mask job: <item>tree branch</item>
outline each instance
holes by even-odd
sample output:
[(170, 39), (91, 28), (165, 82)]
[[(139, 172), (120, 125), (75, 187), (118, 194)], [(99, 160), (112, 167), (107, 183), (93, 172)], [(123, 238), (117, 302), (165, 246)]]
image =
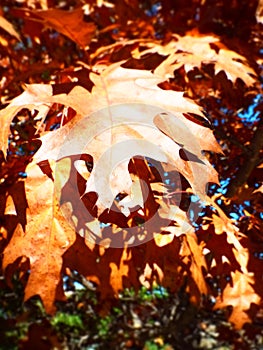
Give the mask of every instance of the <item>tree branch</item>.
[(249, 154), (250, 156), (251, 151), (243, 144), (239, 142), (236, 138), (231, 135), (227, 135), (222, 131), (216, 128), (215, 127), (214, 132), (215, 136), (219, 138), (221, 139), (219, 140), (226, 140), (236, 146), (243, 150), (244, 154)]
[(238, 170), (234, 178), (230, 182), (227, 192), (225, 196), (229, 198), (234, 196), (240, 187), (246, 182), (250, 175), (253, 170), (258, 163), (260, 152), (263, 146), (263, 119), (261, 119), (255, 132), (250, 144), (247, 148), (244, 165)]

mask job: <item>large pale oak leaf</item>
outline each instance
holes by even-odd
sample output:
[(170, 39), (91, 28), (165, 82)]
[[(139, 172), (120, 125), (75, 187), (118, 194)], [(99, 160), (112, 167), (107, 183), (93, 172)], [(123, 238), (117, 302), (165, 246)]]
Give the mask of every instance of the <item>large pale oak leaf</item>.
[[(205, 194), (205, 190), (207, 182), (217, 182), (217, 176), (215, 171), (202, 153), (203, 150), (220, 151), (211, 130), (189, 120), (185, 117), (183, 113), (194, 113), (203, 117), (200, 107), (185, 97), (179, 92), (162, 90), (157, 85), (161, 80), (149, 72), (122, 68), (117, 64), (106, 69), (99, 75), (91, 73), (91, 80), (95, 83), (91, 93), (80, 87), (76, 87), (68, 94), (51, 96), (51, 89), (47, 94), (45, 103), (57, 102), (74, 108), (78, 113), (77, 117), (60, 129), (41, 138), (42, 146), (34, 158), (38, 161), (51, 158), (56, 159), (81, 153), (89, 153), (94, 159), (94, 168), (87, 182), (86, 192), (95, 191), (99, 194), (98, 205), (100, 209), (110, 207), (116, 195), (124, 191), (129, 193), (132, 183), (128, 170), (128, 161), (135, 156), (145, 156), (171, 165), (171, 167), (184, 175), (191, 185), (195, 193), (201, 196)], [(196, 161), (191, 162), (182, 158), (180, 154), (182, 148), (196, 157)], [(109, 182), (111, 187), (109, 192)]]
[[(71, 107), (77, 111), (77, 115), (72, 121), (53, 133), (48, 133), (41, 138), (43, 144), (35, 157), (37, 161), (60, 158), (86, 152), (93, 156), (94, 162), (94, 168), (87, 182), (87, 192), (96, 190), (99, 195), (98, 206), (100, 211), (110, 206), (117, 194), (126, 191), (129, 195), (132, 182), (128, 172), (128, 160), (135, 156), (146, 156), (171, 165), (176, 170), (182, 173), (190, 183), (195, 193), (203, 197), (205, 192), (207, 182), (217, 182), (217, 176), (216, 172), (202, 153), (203, 150), (216, 151), (221, 151), (211, 130), (187, 119), (183, 113), (193, 113), (205, 118), (199, 106), (192, 101), (184, 97), (182, 92), (162, 90), (156, 85), (163, 80), (150, 72), (123, 68), (118, 63), (105, 69), (99, 74), (91, 73), (90, 78), (94, 83), (91, 93), (78, 85), (68, 94), (53, 95), (52, 85), (30, 85), (24, 93), (13, 100), (5, 110), (1, 111), (3, 126), (1, 130), (1, 138), (3, 148), (7, 143), (8, 125), (13, 117), (22, 107), (39, 110), (40, 114), (46, 111), (45, 107), (53, 103), (59, 103)], [(181, 149), (191, 153), (197, 159), (194, 161), (184, 160), (179, 153)], [(122, 156), (122, 145), (128, 145)], [(131, 146), (127, 144), (132, 141)]]

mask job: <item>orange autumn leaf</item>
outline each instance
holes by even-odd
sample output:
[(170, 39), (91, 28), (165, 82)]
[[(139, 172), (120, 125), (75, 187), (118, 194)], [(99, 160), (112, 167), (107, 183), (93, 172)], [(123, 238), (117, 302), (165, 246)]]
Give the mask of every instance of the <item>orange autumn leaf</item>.
[(89, 45), (94, 35), (96, 30), (96, 25), (92, 22), (86, 22), (84, 19), (84, 12), (82, 8), (80, 8), (69, 11), (58, 9), (52, 8), (54, 9), (40, 10), (35, 10), (33, 11), (20, 9), (15, 11), (20, 15), (24, 17), (28, 21), (35, 21), (39, 23), (43, 24), (44, 28), (51, 28), (64, 35), (73, 41), (83, 49)]
[(62, 255), (74, 241), (75, 237), (75, 233), (64, 218), (59, 209), (57, 200), (55, 197), (52, 179), (42, 173), (38, 165), (30, 165), (27, 170), (28, 172), (28, 179), (25, 186), (26, 199), (28, 204), (27, 213), (27, 221), (24, 229), (20, 223), (17, 226), (11, 240), (5, 250), (3, 264), (5, 268), (21, 257), (28, 259), (30, 266), (30, 275), (25, 290), (25, 301), (36, 294), (41, 297), (47, 312), (53, 312), (55, 299), (59, 299), (63, 298), (63, 291), (60, 279), (62, 264)]
[(221, 297), (218, 297), (215, 307), (217, 309), (224, 307), (231, 306), (232, 308), (229, 320), (231, 322), (235, 325), (236, 328), (241, 329), (246, 322), (250, 323), (251, 321), (250, 317), (248, 312), (252, 303), (257, 304), (260, 302), (260, 296), (256, 294), (253, 285), (255, 282), (253, 276), (248, 274), (237, 271), (231, 273), (232, 282), (226, 286)]

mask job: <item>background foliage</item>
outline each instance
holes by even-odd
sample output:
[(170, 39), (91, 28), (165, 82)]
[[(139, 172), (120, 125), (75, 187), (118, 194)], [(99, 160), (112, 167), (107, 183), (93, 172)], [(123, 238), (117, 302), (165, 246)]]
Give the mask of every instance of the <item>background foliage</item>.
[[(116, 349), (262, 349), (262, 139), (262, 1), (128, 1), (8, 1), (2, 0), (0, 21), (1, 69), (0, 93), (1, 101), (1, 135), (0, 202), (2, 268), (1, 272), (0, 331), (1, 349), (99, 349), (111, 348)], [(219, 174), (220, 187), (213, 172), (209, 187), (209, 200), (202, 202), (187, 190), (194, 180), (180, 174), (184, 192), (180, 206), (181, 211), (186, 213), (190, 202), (202, 207), (202, 213), (197, 222), (190, 222), (194, 230), (193, 241), (188, 235), (175, 235), (172, 242), (161, 237), (133, 252), (130, 261), (128, 252), (112, 253), (96, 250), (81, 237), (69, 235), (70, 246), (57, 250), (59, 244), (49, 247), (60, 274), (48, 280), (45, 262), (47, 235), (38, 220), (49, 210), (47, 196), (42, 199), (48, 206), (36, 204), (31, 215), (27, 211), (39, 193), (44, 193), (43, 188), (50, 189), (50, 170), (42, 164), (43, 173), (36, 171), (36, 162), (51, 154), (55, 144), (65, 131), (83, 110), (104, 102), (96, 74), (101, 74), (113, 99), (123, 95), (127, 99), (127, 76), (134, 73), (134, 80), (141, 73), (148, 77), (151, 73), (160, 80), (156, 83), (167, 97), (182, 93), (182, 105), (186, 119), (193, 123), (195, 130), (206, 129), (206, 157)], [(96, 214), (102, 222), (126, 226), (118, 217)], [(190, 113), (185, 97), (191, 99), (204, 109), (205, 117), (197, 111)], [(87, 89), (87, 103), (80, 104), (74, 89), (80, 87)], [(98, 272), (92, 270), (96, 256), (104, 256)], [(151, 167), (149, 185), (158, 182), (158, 176)], [(211, 135), (212, 131), (224, 152), (219, 154)], [(139, 227), (145, 217), (136, 217), (131, 225)], [(134, 266), (145, 279), (141, 284), (133, 270)], [(190, 154), (180, 155), (181, 159), (194, 162)], [(118, 71), (123, 73), (116, 82), (125, 85), (113, 85)], [(157, 198), (156, 191), (148, 208), (152, 209)], [(145, 91), (139, 90), (146, 102), (150, 99)], [(37, 90), (37, 86), (24, 84), (43, 84), (43, 90)], [(143, 170), (138, 176), (146, 178), (147, 170)], [(188, 248), (178, 254), (185, 241)], [(56, 314), (45, 313), (55, 306)], [(175, 186), (168, 187), (168, 193), (174, 193)], [(93, 206), (97, 198), (89, 197)], [(204, 246), (207, 250), (205, 255), (200, 253)], [(147, 262), (151, 269), (144, 270)], [(127, 276), (126, 260), (129, 268)]]

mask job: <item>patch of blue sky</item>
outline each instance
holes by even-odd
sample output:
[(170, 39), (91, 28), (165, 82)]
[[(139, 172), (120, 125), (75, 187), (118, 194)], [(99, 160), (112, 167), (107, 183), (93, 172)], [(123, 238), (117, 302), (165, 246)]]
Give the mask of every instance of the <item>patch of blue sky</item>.
[(22, 178), (27, 178), (27, 173), (25, 172), (19, 172), (18, 175)]
[(146, 291), (146, 294), (151, 295), (158, 297), (168, 297), (169, 295), (168, 291), (167, 289), (163, 287), (158, 285), (158, 286), (155, 287), (151, 290)]
[(238, 220), (240, 216), (240, 215), (237, 214), (239, 213), (231, 212), (229, 215), (230, 217), (236, 221), (238, 221)]
[(26, 154), (24, 150), (21, 146), (19, 146), (16, 151), (15, 154), (19, 156), (24, 156)]
[(198, 196), (194, 194), (192, 195), (191, 196), (191, 201), (195, 203), (199, 201), (200, 201), (200, 200), (199, 196)]
[(220, 181), (220, 187), (216, 190), (216, 194), (217, 193), (225, 194), (227, 190), (227, 188), (230, 182), (230, 176), (229, 178), (223, 179)]
[(255, 110), (258, 105), (260, 104), (263, 99), (262, 95), (260, 94), (259, 94), (253, 99), (253, 103), (246, 109), (238, 113), (239, 118), (240, 118), (247, 124), (252, 124), (259, 120), (259, 118), (260, 112)]
[(100, 228), (104, 228), (112, 226), (111, 225), (111, 223), (106, 223), (100, 222)]
[[(84, 290), (85, 288), (85, 286), (84, 286), (80, 283), (77, 281), (73, 281), (73, 283), (76, 291), (77, 290)], [(63, 281), (64, 287), (65, 289), (68, 281), (69, 281), (69, 277), (67, 276), (63, 276)], [(72, 271), (73, 273), (73, 274), (77, 275), (77, 272), (76, 271)]]
[(76, 290), (84, 290), (85, 288), (82, 284), (76, 281), (74, 281), (74, 286)]
[(170, 184), (170, 179), (168, 178), (169, 179), (165, 179), (165, 184), (168, 185)]
[(245, 207), (243, 204), (235, 205), (234, 204), (233, 210), (229, 215), (233, 220), (237, 221), (242, 217), (247, 216), (247, 215), (245, 211), (246, 210), (246, 206), (250, 206), (250, 210), (249, 210), (251, 213), (251, 205), (249, 201), (245, 201), (246, 205)]
[(161, 4), (162, 3), (158, 2), (154, 4), (153, 4), (150, 9), (148, 9), (145, 11), (146, 15), (150, 17), (155, 16), (157, 15), (161, 8)]
[(26, 50), (26, 47), (22, 41), (17, 42), (14, 46), (14, 50), (16, 51), (19, 50), (23, 49), (21, 50)]
[(213, 122), (214, 126), (218, 126), (219, 124), (219, 122), (216, 118)]
[(206, 213), (202, 210), (206, 207), (206, 203), (202, 201), (201, 200), (198, 195), (193, 194), (192, 196), (191, 194), (191, 202), (196, 204), (189, 208), (188, 215), (189, 219), (194, 227), (198, 227), (198, 223), (197, 225), (195, 222), (197, 220), (197, 216), (200, 217), (204, 216), (205, 214)]
[(254, 255), (255, 257), (261, 260), (263, 260), (263, 252), (255, 252)]
[(221, 205), (222, 203), (222, 199), (218, 198), (216, 202), (217, 202), (217, 204)]
[[(227, 115), (232, 114), (232, 110), (231, 110), (226, 107), (222, 107), (224, 106), (220, 107), (220, 111), (224, 114)], [(225, 121), (226, 120), (222, 119), (221, 122), (224, 123)]]

